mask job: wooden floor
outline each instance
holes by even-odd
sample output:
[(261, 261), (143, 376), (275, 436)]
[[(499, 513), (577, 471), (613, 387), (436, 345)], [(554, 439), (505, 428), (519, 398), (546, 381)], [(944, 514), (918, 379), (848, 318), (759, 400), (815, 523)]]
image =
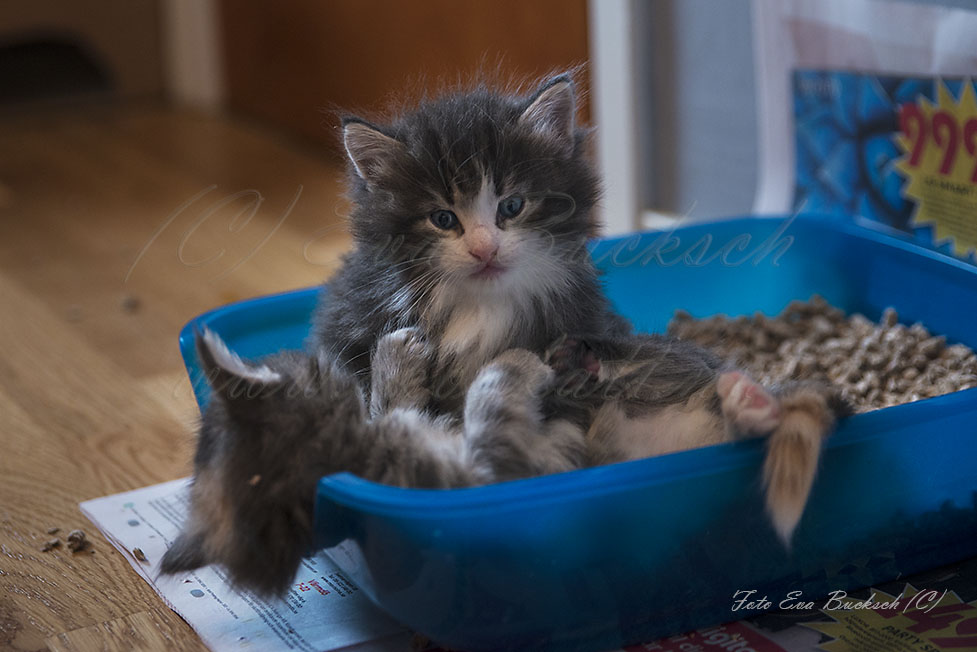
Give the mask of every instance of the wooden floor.
[[(188, 475), (196, 413), (177, 348), (177, 332), (188, 319), (217, 305), (257, 295), (317, 284), (332, 272), (349, 241), (345, 231), (340, 168), (321, 150), (307, 149), (248, 124), (145, 106), (91, 106), (0, 113), (0, 649), (201, 649), (203, 645), (187, 625), (169, 610), (77, 509), (80, 501)], [(38, 550), (52, 528), (83, 528), (94, 541), (94, 554)]]

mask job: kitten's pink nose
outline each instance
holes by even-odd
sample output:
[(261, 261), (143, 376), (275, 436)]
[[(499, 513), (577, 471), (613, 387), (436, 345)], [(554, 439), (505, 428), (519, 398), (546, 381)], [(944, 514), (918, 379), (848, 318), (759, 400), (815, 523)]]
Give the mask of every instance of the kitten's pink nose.
[(466, 242), (469, 253), (480, 262), (487, 263), (494, 259), (498, 252), (499, 246), (498, 241), (486, 227), (479, 225), (469, 234)]
[(486, 244), (469, 248), (469, 253), (478, 260), (486, 263), (492, 261), (498, 253), (498, 246), (493, 243)]

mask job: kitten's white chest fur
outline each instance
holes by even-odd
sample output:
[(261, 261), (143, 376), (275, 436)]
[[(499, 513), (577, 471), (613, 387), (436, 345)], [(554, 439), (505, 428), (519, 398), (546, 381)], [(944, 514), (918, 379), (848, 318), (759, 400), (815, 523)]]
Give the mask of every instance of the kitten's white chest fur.
[(443, 353), (465, 360), (467, 366), (477, 369), (499, 352), (509, 347), (515, 325), (521, 320), (513, 303), (499, 302), (483, 303), (476, 300), (467, 300), (460, 303), (452, 312), (443, 333), (440, 347)]
[(509, 348), (530, 346), (526, 335), (534, 323), (545, 318), (549, 310), (555, 310), (555, 298), (562, 296), (569, 283), (567, 271), (555, 263), (547, 260), (548, 252), (532, 239), (520, 234), (505, 233), (502, 249), (508, 254), (506, 271), (499, 279), (440, 286), (433, 292), (428, 315), (435, 316), (442, 326), (431, 330), (440, 333), (438, 346), (442, 360), (452, 360), (459, 382), (471, 381), (478, 370), (498, 354)]

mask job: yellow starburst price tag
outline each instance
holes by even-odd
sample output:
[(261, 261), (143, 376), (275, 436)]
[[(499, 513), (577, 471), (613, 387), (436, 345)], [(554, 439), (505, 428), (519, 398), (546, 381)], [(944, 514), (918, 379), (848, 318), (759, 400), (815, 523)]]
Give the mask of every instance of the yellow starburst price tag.
[(945, 83), (937, 80), (937, 100), (935, 104), (923, 97), (916, 103), (908, 103), (899, 108), (900, 132), (895, 141), (906, 155), (895, 165), (907, 180), (902, 193), (916, 202), (913, 224), (934, 226), (934, 242), (950, 241), (954, 253), (963, 257), (977, 249), (977, 98), (973, 81), (964, 82), (959, 100), (955, 100)]

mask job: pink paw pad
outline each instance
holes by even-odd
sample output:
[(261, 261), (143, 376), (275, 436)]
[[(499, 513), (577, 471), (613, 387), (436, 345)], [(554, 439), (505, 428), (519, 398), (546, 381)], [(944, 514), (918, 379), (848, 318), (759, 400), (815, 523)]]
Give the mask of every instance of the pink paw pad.
[(593, 378), (598, 378), (602, 366), (596, 355), (585, 342), (571, 338), (567, 338), (549, 353), (548, 362), (557, 372), (565, 372), (583, 369)]
[(780, 424), (781, 414), (779, 402), (758, 384), (742, 373), (736, 372), (729, 372), (721, 375), (717, 382), (717, 391), (721, 400), (722, 410), (727, 419), (740, 431), (747, 434), (764, 434), (772, 431)]

